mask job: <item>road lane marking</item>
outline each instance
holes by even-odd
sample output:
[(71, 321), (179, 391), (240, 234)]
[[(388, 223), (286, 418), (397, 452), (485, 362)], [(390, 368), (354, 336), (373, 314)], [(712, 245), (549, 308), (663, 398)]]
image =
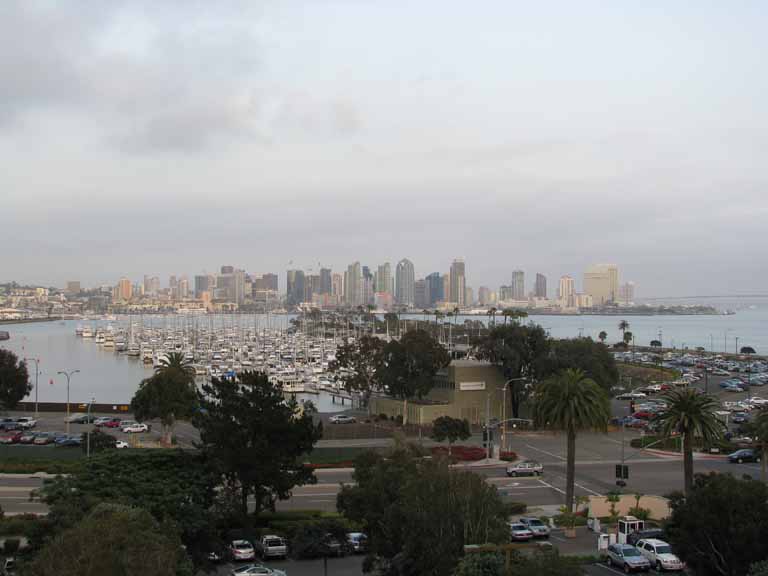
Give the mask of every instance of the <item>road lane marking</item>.
[(545, 481), (540, 479), (539, 482), (541, 482), (544, 486), (549, 488), (563, 495), (565, 495), (565, 491), (562, 490)]
[(595, 496), (602, 497), (603, 495), (588, 488), (587, 488), (580, 484), (574, 482), (574, 486), (580, 488), (585, 491), (590, 493)]
[(537, 448), (529, 444), (526, 444), (526, 447), (558, 459), (564, 461), (566, 460), (566, 458), (550, 452)]

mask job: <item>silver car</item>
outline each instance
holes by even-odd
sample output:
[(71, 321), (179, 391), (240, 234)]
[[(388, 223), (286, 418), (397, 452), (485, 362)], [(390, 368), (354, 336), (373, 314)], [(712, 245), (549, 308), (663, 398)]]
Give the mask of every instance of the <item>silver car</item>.
[(533, 534), (531, 530), (526, 526), (521, 523), (518, 522), (509, 524), (510, 532), (510, 537), (512, 541), (528, 541), (533, 538)]
[(534, 517), (523, 517), (518, 521), (527, 527), (532, 533), (535, 538), (549, 538), (550, 534), (550, 529), (548, 525), (538, 518)]
[(524, 476), (540, 476), (543, 472), (543, 466), (538, 462), (530, 460), (526, 460), (521, 462), (511, 464), (507, 467), (506, 472), (507, 476), (511, 477)]
[(608, 566), (618, 568), (627, 573), (634, 571), (646, 571), (650, 570), (651, 566), (650, 562), (641, 553), (636, 547), (626, 544), (613, 544), (607, 547), (607, 557), (606, 559)]

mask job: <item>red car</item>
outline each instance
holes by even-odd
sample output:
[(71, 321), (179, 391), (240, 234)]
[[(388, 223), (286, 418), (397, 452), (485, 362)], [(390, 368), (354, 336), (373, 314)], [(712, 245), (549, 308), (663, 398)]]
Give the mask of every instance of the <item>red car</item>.
[(102, 426), (109, 428), (120, 428), (122, 423), (122, 420), (118, 418), (113, 418), (108, 421), (102, 424)]
[(19, 443), (22, 436), (24, 432), (20, 430), (14, 430), (16, 431), (11, 431), (0, 433), (0, 444), (14, 444)]
[(638, 411), (633, 414), (632, 413), (632, 418), (645, 420), (649, 420), (653, 418), (655, 416), (652, 412), (646, 411)]

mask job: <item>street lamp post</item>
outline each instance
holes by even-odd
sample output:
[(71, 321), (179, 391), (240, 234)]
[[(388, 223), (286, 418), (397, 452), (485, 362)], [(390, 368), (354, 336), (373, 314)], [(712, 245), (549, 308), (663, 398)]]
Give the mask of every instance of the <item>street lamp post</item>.
[[(90, 416), (93, 403), (94, 403), (95, 399), (96, 398), (92, 397), (91, 401), (88, 405), (86, 423), (91, 424), (90, 420)], [(87, 432), (87, 457), (90, 458), (90, 440), (92, 425)]]
[(38, 396), (39, 372), (40, 374), (39, 368), (39, 364), (40, 360), (33, 358), (25, 358), (25, 361), (31, 361), (35, 362), (36, 367), (35, 390), (35, 417), (38, 417), (39, 413), (38, 408)]
[(81, 371), (77, 369), (68, 372), (66, 371), (58, 371), (57, 374), (61, 374), (66, 376), (67, 382), (67, 412), (66, 431), (68, 435), (70, 432), (70, 382), (71, 376)]

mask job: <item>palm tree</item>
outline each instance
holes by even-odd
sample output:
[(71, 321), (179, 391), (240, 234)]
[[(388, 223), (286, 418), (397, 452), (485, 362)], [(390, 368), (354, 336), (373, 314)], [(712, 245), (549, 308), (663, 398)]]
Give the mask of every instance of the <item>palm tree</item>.
[[(630, 326), (629, 322), (625, 320), (621, 320), (618, 326), (620, 330), (621, 330), (623, 335), (630, 327)], [(624, 341), (625, 341), (623, 337), (622, 339)]]
[(724, 425), (714, 413), (719, 408), (717, 401), (711, 396), (699, 393), (695, 388), (684, 388), (670, 391), (662, 397), (668, 405), (667, 411), (659, 416), (663, 436), (671, 437), (673, 433), (680, 433), (683, 439), (684, 467), (684, 490), (687, 495), (693, 486), (693, 444), (694, 438), (699, 437), (703, 439), (705, 443), (710, 443), (718, 439), (722, 434)]
[(155, 369), (156, 374), (171, 375), (182, 374), (189, 377), (193, 380), (194, 378), (194, 368), (185, 359), (183, 354), (177, 352), (173, 352), (167, 354), (161, 358), (159, 364)]
[(598, 336), (599, 340), (604, 344), (606, 339), (607, 339), (607, 332), (605, 331), (601, 331)]
[(497, 313), (497, 309), (495, 307), (491, 307), (488, 312), (488, 314), (491, 318), (493, 324), (495, 327), (495, 317)]
[(454, 327), (460, 312), (460, 308), (457, 306), (453, 308), (454, 322)]
[(593, 380), (587, 377), (581, 369), (567, 369), (538, 385), (535, 392), (534, 419), (538, 426), (546, 427), (565, 432), (567, 436), (566, 505), (568, 512), (573, 512), (575, 475), (575, 447), (577, 433), (584, 430), (605, 429), (610, 416), (610, 403), (606, 392)]
[(768, 412), (763, 410), (750, 426), (752, 435), (759, 441), (761, 452), (759, 459), (761, 466), (761, 479), (764, 483), (767, 477), (766, 472), (766, 459), (768, 456)]

